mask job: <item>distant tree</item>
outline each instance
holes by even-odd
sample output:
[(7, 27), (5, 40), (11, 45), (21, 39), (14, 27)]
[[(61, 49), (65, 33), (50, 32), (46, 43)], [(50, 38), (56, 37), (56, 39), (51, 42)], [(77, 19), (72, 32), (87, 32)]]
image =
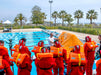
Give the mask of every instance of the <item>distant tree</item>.
[(34, 6), (32, 9), (32, 14), (31, 19), (32, 23), (37, 25), (38, 24), (43, 24), (44, 23), (44, 19), (46, 19), (46, 14), (43, 12), (41, 12), (41, 8), (38, 6)]
[(70, 26), (72, 21), (73, 21), (72, 15), (68, 14), (67, 15), (65, 18), (65, 21), (68, 22), (68, 26)]
[(55, 26), (56, 24), (56, 20), (58, 17), (58, 12), (56, 11), (55, 10), (52, 14), (52, 18), (54, 18)]
[(74, 18), (78, 19), (77, 20), (77, 24), (79, 24), (79, 19), (83, 18), (83, 12), (81, 10), (77, 10), (74, 14)]
[(86, 13), (86, 18), (89, 19), (90, 19), (90, 24), (92, 24), (92, 20), (95, 19), (97, 19), (97, 14), (98, 16), (97, 12), (94, 11), (96, 10), (89, 10), (87, 14)]
[(62, 18), (62, 27), (64, 24), (64, 20), (67, 14), (66, 11), (63, 10), (59, 12), (59, 16), (58, 16), (61, 20)]
[(22, 25), (22, 21), (24, 20), (25, 22), (26, 19), (23, 15), (22, 13), (18, 14), (16, 18), (13, 20), (17, 22), (19, 19), (20, 22), (21, 27)]
[(44, 13), (42, 13), (41, 18), (42, 16), (42, 21), (44, 24), (44, 20), (45, 20), (47, 15)]
[(19, 20), (16, 16), (14, 20), (15, 24), (18, 24), (18, 20)]

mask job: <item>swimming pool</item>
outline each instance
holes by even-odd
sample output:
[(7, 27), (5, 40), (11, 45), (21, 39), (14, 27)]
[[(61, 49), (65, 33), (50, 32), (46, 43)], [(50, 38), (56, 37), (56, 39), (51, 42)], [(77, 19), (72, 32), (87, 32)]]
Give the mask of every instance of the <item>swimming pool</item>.
[[(43, 40), (46, 45), (44, 46), (47, 46), (48, 42), (48, 37), (51, 36), (47, 33), (43, 31), (40, 31), (36, 32), (24, 32), (10, 33), (1, 33), (0, 36), (0, 40), (4, 40), (5, 42), (5, 46), (9, 51), (8, 50), (10, 56), (11, 54), (9, 48), (9, 43), (8, 45), (9, 39), (12, 39), (12, 44), (14, 47), (15, 44), (19, 44), (18, 43), (21, 38), (26, 38), (27, 39), (26, 46), (30, 46), (35, 45), (33, 46), (37, 45), (38, 42), (42, 40)], [(32, 74), (37, 75), (36, 68), (34, 62), (32, 62), (32, 68), (31, 75), (34, 75)], [(14, 75), (17, 75), (17, 67), (15, 63), (14, 66)], [(96, 66), (94, 62), (93, 70), (94, 69), (96, 69)], [(30, 52), (33, 48), (34, 47), (29, 47)], [(31, 52), (31, 56), (32, 56), (35, 54)], [(65, 68), (65, 74), (67, 70)], [(83, 42), (82, 39), (81, 41)]]
[[(42, 31), (37, 31), (39, 32), (25, 32), (11, 33), (1, 33), (0, 36), (0, 40), (4, 40), (5, 42), (5, 46), (8, 50), (10, 56), (11, 54), (9, 48), (9, 43), (8, 45), (9, 39), (12, 39), (12, 44), (13, 42), (12, 46), (13, 44), (13, 48), (15, 44), (19, 44), (18, 43), (21, 38), (26, 38), (27, 39), (26, 46), (30, 46), (35, 45), (33, 46), (37, 45), (38, 42), (42, 40), (43, 40), (46, 45), (44, 46), (47, 46), (48, 42), (48, 40), (47, 40), (49, 36), (50, 35)], [(32, 74), (37, 75), (36, 70), (36, 68), (34, 62), (32, 64), (32, 68), (31, 75), (34, 75)], [(14, 66), (14, 75), (17, 75), (17, 67), (15, 63)], [(29, 47), (30, 52), (33, 48), (34, 47)], [(31, 56), (32, 56), (35, 54), (31, 52)]]

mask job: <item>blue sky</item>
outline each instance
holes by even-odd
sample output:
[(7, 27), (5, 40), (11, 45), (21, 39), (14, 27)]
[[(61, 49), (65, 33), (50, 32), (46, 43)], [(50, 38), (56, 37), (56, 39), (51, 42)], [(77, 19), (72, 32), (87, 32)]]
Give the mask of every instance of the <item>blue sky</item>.
[[(0, 20), (3, 20), (4, 21), (8, 19), (9, 20), (13, 22), (13, 20), (16, 16), (17, 14), (22, 13), (23, 13), (24, 16), (29, 20), (30, 20), (31, 14), (31, 9), (36, 5), (40, 6), (42, 10), (43, 13), (44, 11), (47, 15), (47, 17), (46, 21), (50, 20), (49, 19), (50, 14), (49, 16), (50, 11), (49, 6), (50, 8), (48, 1), (49, 0), (0, 0)], [(72, 14), (74, 18), (74, 16), (75, 15), (73, 15), (75, 11), (79, 9), (83, 11), (84, 13), (84, 18), (82, 19), (80, 19), (80, 23), (89, 23), (89, 20), (86, 20), (86, 14), (88, 10), (93, 9), (98, 12), (98, 19), (93, 21), (94, 22), (98, 22), (96, 23), (100, 22), (101, 24), (101, 14), (100, 10), (101, 6), (101, 0), (52, 0), (54, 1), (52, 5), (52, 11), (56, 11), (65, 10), (68, 14)], [(60, 22), (62, 21), (58, 19), (57, 21)], [(74, 19), (74, 23), (76, 23), (76, 20)], [(52, 19), (53, 21), (55, 20), (53, 19)]]

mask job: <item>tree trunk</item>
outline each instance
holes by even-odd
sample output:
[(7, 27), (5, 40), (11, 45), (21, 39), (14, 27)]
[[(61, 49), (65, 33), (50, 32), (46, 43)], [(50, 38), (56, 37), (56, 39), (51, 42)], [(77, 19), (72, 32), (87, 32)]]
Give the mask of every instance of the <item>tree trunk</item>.
[(56, 17), (55, 19), (55, 27), (56, 25)]
[(77, 20), (77, 24), (79, 25), (79, 17)]
[(20, 20), (20, 24), (22, 27), (22, 20)]
[(92, 24), (92, 19), (90, 19), (90, 24)]
[(64, 20), (62, 18), (62, 26), (64, 26)]

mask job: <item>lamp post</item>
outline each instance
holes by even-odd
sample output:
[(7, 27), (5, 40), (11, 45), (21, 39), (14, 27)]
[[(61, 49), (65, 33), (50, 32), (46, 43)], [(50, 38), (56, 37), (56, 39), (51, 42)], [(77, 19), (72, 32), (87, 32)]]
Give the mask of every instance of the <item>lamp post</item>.
[(53, 0), (49, 0), (50, 6), (50, 27), (51, 25), (51, 10), (52, 10), (51, 6), (53, 2)]

